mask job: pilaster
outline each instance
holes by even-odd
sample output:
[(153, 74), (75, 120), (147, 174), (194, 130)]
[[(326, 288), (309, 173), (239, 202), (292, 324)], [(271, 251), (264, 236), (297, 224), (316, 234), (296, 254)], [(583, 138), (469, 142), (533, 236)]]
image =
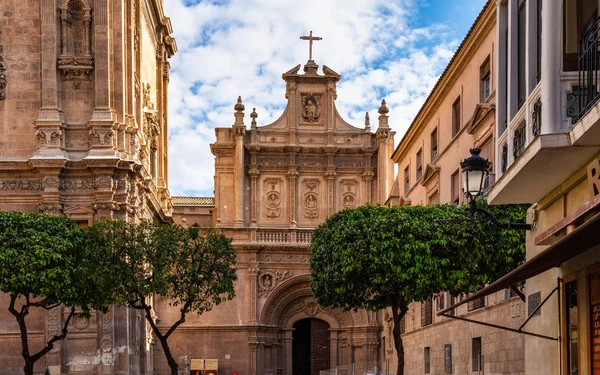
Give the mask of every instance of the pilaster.
[(38, 149), (35, 154), (34, 158), (64, 158), (66, 155), (64, 151), (64, 125), (62, 115), (58, 106), (58, 77), (57, 62), (59, 39), (56, 13), (57, 7), (56, 0), (43, 0), (40, 2), (41, 22), (41, 106), (37, 119), (34, 124), (37, 130), (36, 134), (38, 142)]

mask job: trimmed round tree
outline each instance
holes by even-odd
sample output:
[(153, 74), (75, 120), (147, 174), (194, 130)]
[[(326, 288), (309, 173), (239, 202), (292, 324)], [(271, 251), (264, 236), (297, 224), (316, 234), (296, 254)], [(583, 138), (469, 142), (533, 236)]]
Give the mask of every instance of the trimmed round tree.
[[(51, 350), (58, 341), (62, 340), (67, 336), (69, 323), (77, 317), (87, 318), (91, 308), (105, 311), (114, 298), (114, 290), (107, 281), (111, 273), (110, 269), (101, 268), (90, 256), (102, 258), (102, 254), (89, 254), (75, 222), (66, 217), (18, 212), (0, 212), (0, 286), (0, 290), (10, 296), (8, 310), (15, 318), (20, 329), (22, 357), (25, 363), (23, 372), (27, 375), (33, 374), (35, 363)], [(49, 338), (44, 347), (35, 353), (31, 353), (26, 319), (32, 308), (49, 310), (57, 308), (62, 305), (70, 310), (59, 333)]]
[[(451, 205), (436, 206), (410, 206), (400, 207), (364, 206), (354, 209), (341, 211), (333, 215), (317, 228), (312, 237), (310, 266), (311, 270), (311, 290), (320, 305), (333, 308), (378, 310), (389, 307), (392, 311), (394, 340), (398, 358), (397, 375), (404, 374), (404, 350), (400, 332), (400, 321), (406, 313), (410, 303), (424, 301), (442, 289), (453, 293), (470, 292), (499, 275), (500, 269), (504, 269), (515, 263), (505, 255), (514, 251), (516, 263), (524, 259), (524, 238), (522, 234), (513, 240), (504, 240), (503, 234), (488, 223), (469, 219), (465, 210)], [(494, 262), (506, 264), (489, 272), (486, 265)], [(490, 235), (484, 231), (489, 230), (495, 240), (483, 238)]]
[[(119, 260), (120, 275), (114, 280), (118, 280), (122, 301), (132, 308), (142, 310), (155, 336), (161, 345), (172, 375), (177, 375), (178, 367), (168, 344), (168, 339), (185, 320), (188, 313), (202, 314), (217, 305), (234, 297), (234, 282), (237, 278), (235, 265), (236, 255), (229, 238), (211, 228), (185, 227), (177, 225), (161, 225), (149, 222), (136, 224), (113, 221), (102, 221), (89, 228), (88, 232), (94, 239), (95, 246), (109, 247)], [(156, 323), (150, 296), (161, 296), (169, 300), (170, 305), (179, 310), (178, 319), (165, 331), (160, 330)]]

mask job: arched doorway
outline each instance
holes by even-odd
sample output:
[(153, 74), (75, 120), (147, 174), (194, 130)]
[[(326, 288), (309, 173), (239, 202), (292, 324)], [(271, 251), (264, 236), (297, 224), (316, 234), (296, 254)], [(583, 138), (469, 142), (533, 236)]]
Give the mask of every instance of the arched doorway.
[(293, 370), (292, 375), (319, 375), (321, 370), (330, 370), (330, 341), (329, 324), (323, 320), (312, 318), (298, 320), (293, 325), (294, 330), (292, 334), (292, 366)]

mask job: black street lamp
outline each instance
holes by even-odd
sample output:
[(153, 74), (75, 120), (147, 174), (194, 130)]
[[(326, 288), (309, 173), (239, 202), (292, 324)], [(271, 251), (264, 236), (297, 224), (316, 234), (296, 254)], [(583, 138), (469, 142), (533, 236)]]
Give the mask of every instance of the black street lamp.
[(497, 226), (505, 229), (526, 230), (531, 230), (531, 224), (521, 223), (499, 222), (490, 212), (478, 207), (475, 200), (483, 194), (485, 180), (489, 174), (489, 170), (490, 162), (479, 155), (481, 150), (477, 148), (470, 149), (471, 156), (464, 160), (460, 163), (463, 175), (463, 190), (469, 201), (469, 210), (472, 216), (477, 212), (483, 214)]

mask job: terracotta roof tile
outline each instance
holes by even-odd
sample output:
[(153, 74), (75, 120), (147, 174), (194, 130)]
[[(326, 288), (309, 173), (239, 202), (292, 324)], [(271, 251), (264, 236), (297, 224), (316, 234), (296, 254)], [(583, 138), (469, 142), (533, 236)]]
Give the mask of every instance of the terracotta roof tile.
[(195, 197), (177, 196), (173, 196), (172, 199), (173, 205), (178, 206), (191, 206), (189, 205), (198, 206), (215, 206), (215, 197)]

